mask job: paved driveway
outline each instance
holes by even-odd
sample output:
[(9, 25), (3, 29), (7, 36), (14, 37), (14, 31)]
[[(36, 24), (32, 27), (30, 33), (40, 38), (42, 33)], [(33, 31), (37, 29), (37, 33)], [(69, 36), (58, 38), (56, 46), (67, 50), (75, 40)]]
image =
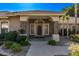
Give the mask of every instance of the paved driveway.
[(31, 45), (31, 46), (27, 54), (25, 55), (30, 56), (48, 56), (61, 55), (67, 55), (68, 52), (67, 47), (68, 46), (49, 46), (47, 43), (47, 41), (30, 41)]

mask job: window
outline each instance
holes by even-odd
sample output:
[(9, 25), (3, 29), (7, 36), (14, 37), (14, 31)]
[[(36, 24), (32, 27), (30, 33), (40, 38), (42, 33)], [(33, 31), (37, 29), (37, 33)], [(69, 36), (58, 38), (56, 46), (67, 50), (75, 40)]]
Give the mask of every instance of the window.
[(49, 34), (49, 24), (44, 24), (44, 34), (47, 35)]
[(73, 25), (71, 25), (71, 30), (72, 32), (75, 28), (75, 26)]
[(1, 33), (9, 32), (8, 31), (8, 27), (9, 29), (8, 22), (1, 22)]
[(30, 24), (30, 34), (33, 35), (34, 35), (34, 24)]
[(20, 30), (20, 34), (26, 34), (27, 32), (27, 24), (26, 23), (28, 22), (22, 21), (21, 20)]

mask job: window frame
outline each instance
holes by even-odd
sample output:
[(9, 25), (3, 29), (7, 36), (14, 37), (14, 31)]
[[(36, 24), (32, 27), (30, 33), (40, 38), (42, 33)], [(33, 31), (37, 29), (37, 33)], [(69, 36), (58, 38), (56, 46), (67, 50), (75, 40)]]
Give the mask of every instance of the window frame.
[(3, 22), (7, 22), (8, 24), (8, 33), (9, 31), (9, 20), (0, 20), (0, 25), (1, 25), (0, 28), (0, 32), (1, 34), (2, 24), (1, 23)]
[[(35, 28), (34, 23), (31, 23), (30, 26), (30, 35), (35, 35)], [(32, 33), (32, 29), (33, 29), (34, 33)], [(32, 24), (34, 27), (32, 28)]]
[[(49, 24), (48, 23), (44, 23), (43, 26), (43, 35), (49, 35), (49, 29)], [(48, 31), (46, 34), (45, 31), (46, 30)], [(45, 28), (46, 25), (47, 27), (47, 29), (46, 29)]]

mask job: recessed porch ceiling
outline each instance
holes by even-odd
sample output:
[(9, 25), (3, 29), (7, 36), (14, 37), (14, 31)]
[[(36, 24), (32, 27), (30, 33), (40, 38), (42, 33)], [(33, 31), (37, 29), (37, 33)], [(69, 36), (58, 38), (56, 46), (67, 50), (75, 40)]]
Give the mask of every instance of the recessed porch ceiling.
[(48, 16), (29, 16), (29, 19), (50, 19), (52, 17)]
[(28, 16), (29, 23), (33, 23), (37, 20), (41, 20), (47, 23), (53, 20), (51, 18), (50, 16), (30, 16), (29, 18)]

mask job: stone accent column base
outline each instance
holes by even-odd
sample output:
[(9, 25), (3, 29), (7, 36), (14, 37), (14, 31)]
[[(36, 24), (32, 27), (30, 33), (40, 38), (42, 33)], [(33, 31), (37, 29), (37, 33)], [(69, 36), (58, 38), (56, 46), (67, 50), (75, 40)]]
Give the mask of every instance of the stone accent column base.
[(60, 39), (59, 34), (53, 34), (52, 36), (53, 40), (56, 40), (54, 41), (59, 42)]

